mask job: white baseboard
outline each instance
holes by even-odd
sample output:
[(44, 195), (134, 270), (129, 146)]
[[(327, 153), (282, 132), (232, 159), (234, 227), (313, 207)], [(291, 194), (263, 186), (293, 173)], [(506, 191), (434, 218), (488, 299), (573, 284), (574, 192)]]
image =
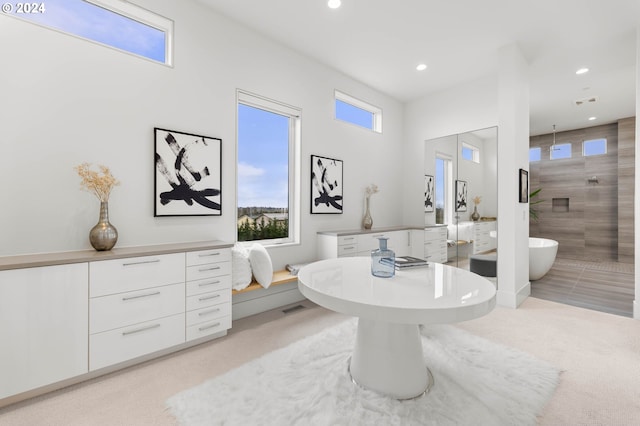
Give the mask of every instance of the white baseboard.
[(640, 320), (640, 303), (639, 305), (638, 301), (634, 300), (633, 305), (633, 318), (637, 320)]
[(531, 285), (529, 281), (525, 285), (520, 288), (516, 293), (500, 290), (500, 286), (498, 282), (497, 301), (498, 306), (502, 306), (516, 309), (524, 300), (530, 296), (531, 292)]
[(232, 320), (235, 320), (301, 301), (307, 299), (298, 291), (297, 282), (287, 284), (283, 284), (273, 288), (256, 290), (240, 294), (233, 296), (232, 305)]

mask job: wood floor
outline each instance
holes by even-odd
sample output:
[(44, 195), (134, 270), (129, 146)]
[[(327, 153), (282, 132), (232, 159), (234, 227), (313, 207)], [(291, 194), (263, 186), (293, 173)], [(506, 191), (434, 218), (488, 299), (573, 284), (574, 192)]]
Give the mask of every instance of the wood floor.
[(537, 298), (633, 318), (634, 282), (634, 265), (615, 262), (595, 262), (557, 258), (551, 270), (539, 280), (531, 281), (531, 296)]

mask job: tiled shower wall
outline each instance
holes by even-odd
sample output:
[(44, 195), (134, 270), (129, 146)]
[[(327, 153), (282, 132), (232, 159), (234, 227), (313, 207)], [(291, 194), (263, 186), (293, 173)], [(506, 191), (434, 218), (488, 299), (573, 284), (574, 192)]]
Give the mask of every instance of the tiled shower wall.
[[(541, 161), (530, 163), (530, 191), (543, 188), (537, 198), (544, 201), (534, 206), (538, 211), (539, 221), (530, 221), (530, 235), (557, 240), (559, 244), (558, 256), (584, 260), (633, 262), (633, 176), (634, 154), (633, 135), (629, 135), (629, 128), (635, 127), (635, 118), (621, 120), (617, 123), (556, 133), (556, 144), (572, 143), (572, 157), (568, 159), (550, 160), (550, 150), (553, 140), (553, 134), (530, 137), (530, 147), (541, 147)], [(587, 157), (582, 156), (582, 141), (600, 138), (607, 138), (607, 154)], [(597, 184), (588, 180), (593, 177), (597, 177)]]

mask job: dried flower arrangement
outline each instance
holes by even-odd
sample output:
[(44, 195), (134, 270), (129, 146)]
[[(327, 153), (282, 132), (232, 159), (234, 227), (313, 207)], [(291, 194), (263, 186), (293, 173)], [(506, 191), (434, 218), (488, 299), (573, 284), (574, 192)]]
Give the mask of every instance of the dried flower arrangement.
[(473, 198), (473, 202), (475, 206), (476, 205), (480, 204), (481, 200), (481, 196), (476, 196)]
[(82, 179), (81, 184), (81, 189), (94, 193), (101, 202), (107, 202), (109, 198), (111, 190), (120, 183), (111, 173), (109, 168), (103, 165), (99, 165), (100, 172), (91, 170), (91, 164), (87, 163), (82, 163), (74, 168)]
[(369, 199), (371, 195), (375, 194), (375, 193), (379, 192), (377, 185), (373, 184), (372, 184), (365, 189), (365, 194), (367, 199)]

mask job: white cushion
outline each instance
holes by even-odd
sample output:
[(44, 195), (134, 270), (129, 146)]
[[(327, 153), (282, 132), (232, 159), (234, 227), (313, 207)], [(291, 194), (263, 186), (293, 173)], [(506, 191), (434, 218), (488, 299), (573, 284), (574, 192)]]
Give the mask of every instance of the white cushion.
[(249, 257), (249, 252), (243, 245), (236, 244), (232, 249), (232, 288), (235, 290), (242, 290), (250, 285), (252, 278), (252, 272)]
[(262, 287), (267, 288), (270, 286), (273, 276), (273, 268), (271, 259), (266, 249), (260, 244), (254, 242), (249, 252), (249, 258), (254, 276), (256, 280)]

